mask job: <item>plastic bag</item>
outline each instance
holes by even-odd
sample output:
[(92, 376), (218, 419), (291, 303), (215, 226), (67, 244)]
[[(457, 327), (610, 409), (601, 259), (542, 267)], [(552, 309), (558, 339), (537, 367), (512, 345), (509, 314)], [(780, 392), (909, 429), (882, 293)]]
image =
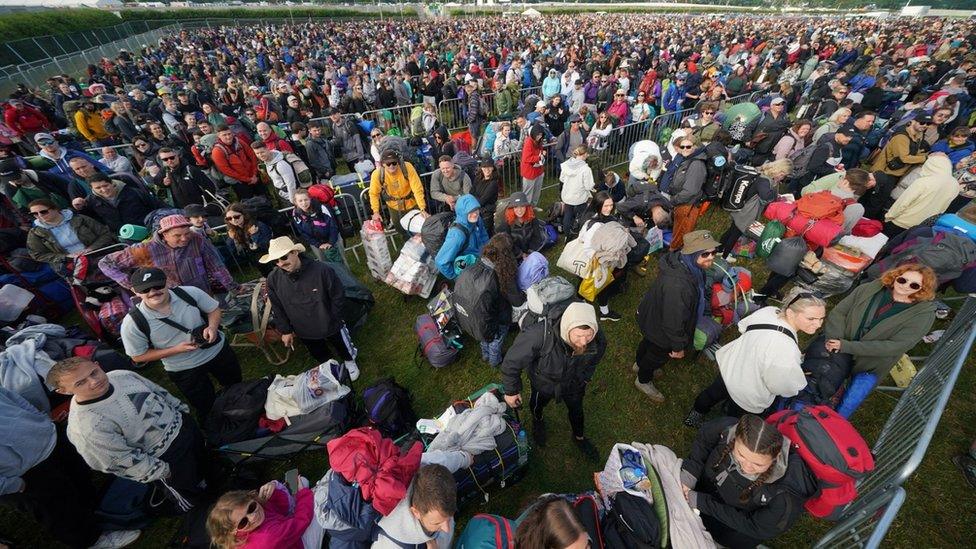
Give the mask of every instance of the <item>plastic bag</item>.
[(342, 370), (343, 366), (334, 360), (330, 360), (298, 375), (285, 376), (277, 375), (270, 385), (265, 406), (266, 416), (272, 420), (287, 418), (310, 413), (324, 405), (342, 398), (350, 392), (350, 388), (340, 383), (335, 375)]
[(650, 245), (648, 252), (648, 254), (656, 252), (664, 247), (663, 233), (661, 229), (653, 225), (648, 231), (645, 237)]
[(785, 227), (781, 222), (773, 220), (766, 224), (760, 236), (757, 252), (758, 256), (764, 258), (768, 257), (777, 243), (781, 240), (786, 231)]

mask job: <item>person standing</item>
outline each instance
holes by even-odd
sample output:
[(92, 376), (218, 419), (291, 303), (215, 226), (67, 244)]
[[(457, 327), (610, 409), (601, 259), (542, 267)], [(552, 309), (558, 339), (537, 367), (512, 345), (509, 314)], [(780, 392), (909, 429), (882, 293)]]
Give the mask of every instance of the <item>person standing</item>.
[(123, 320), (121, 327), (121, 339), (127, 355), (139, 364), (160, 360), (169, 378), (180, 390), (202, 419), (207, 417), (214, 401), (215, 391), (208, 374), (216, 378), (223, 388), (242, 381), (242, 376), (238, 359), (220, 330), (221, 310), (217, 301), (201, 289), (191, 286), (177, 286), (168, 290), (166, 274), (159, 268), (140, 268), (133, 273), (129, 281), (133, 292), (141, 299)]
[(522, 404), (522, 371), (527, 369), (532, 385), (530, 404), (533, 419), (533, 438), (538, 446), (546, 446), (546, 429), (542, 414), (546, 405), (554, 399), (563, 401), (567, 408), (573, 435), (573, 441), (588, 459), (597, 461), (600, 455), (597, 449), (584, 434), (584, 421), (583, 400), (586, 388), (607, 349), (606, 337), (599, 329), (595, 310), (587, 303), (576, 302), (568, 304), (559, 318), (536, 323), (519, 333), (506, 355), (500, 367), (506, 402), (515, 409)]
[(696, 327), (706, 308), (706, 277), (705, 270), (712, 266), (717, 249), (720, 245), (706, 229), (688, 233), (680, 251), (672, 251), (659, 259), (659, 274), (643, 297), (637, 311), (637, 324), (644, 336), (637, 349), (635, 362), (633, 368), (638, 374), (634, 384), (654, 402), (663, 403), (666, 397), (653, 385), (653, 375), (671, 359), (682, 359), (693, 344)]
[(684, 235), (694, 229), (701, 211), (700, 202), (703, 197), (703, 188), (707, 175), (708, 154), (704, 149), (695, 150), (695, 145), (692, 138), (686, 137), (680, 140), (677, 147), (683, 160), (670, 180), (670, 184), (665, 191), (670, 195), (673, 208), (673, 215), (672, 240), (670, 246), (671, 251), (682, 249)]
[(540, 201), (543, 179), (545, 174), (546, 152), (543, 145), (545, 137), (545, 131), (540, 125), (534, 124), (528, 130), (528, 137), (525, 141), (522, 151), (520, 170), (522, 178), (522, 191), (528, 198), (531, 205), (536, 206)]
[(259, 262), (265, 264), (274, 262), (277, 267), (267, 276), (268, 294), (274, 311), (276, 325), (282, 333), (282, 343), (293, 349), (296, 335), (315, 359), (321, 363), (333, 358), (342, 361), (352, 381), (358, 379), (360, 372), (355, 360), (358, 352), (352, 342), (350, 334), (343, 321), (342, 310), (344, 299), (344, 289), (341, 281), (332, 269), (324, 263), (303, 258), (300, 254), (306, 251), (305, 245), (295, 243), (287, 236), (272, 239), (267, 254), (260, 258)]

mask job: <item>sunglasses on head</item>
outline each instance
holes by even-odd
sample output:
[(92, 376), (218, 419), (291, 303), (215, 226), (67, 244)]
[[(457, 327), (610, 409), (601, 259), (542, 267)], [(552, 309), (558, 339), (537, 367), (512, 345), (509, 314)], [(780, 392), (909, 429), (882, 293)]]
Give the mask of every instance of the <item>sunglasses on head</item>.
[(232, 215), (229, 215), (224, 218), (228, 221), (241, 219), (244, 216), (240, 214), (236, 214)]
[(902, 277), (896, 277), (896, 283), (904, 285), (908, 285), (912, 290), (917, 290), (921, 289), (922, 285), (916, 282), (909, 282), (906, 278)]
[(789, 308), (794, 303), (801, 299), (805, 299), (818, 298), (815, 294), (808, 292), (800, 292), (793, 297), (786, 305), (785, 308)]
[(257, 509), (258, 504), (256, 500), (252, 500), (249, 504), (246, 510), (246, 514), (241, 519), (238, 523), (237, 528), (239, 531), (247, 527), (249, 523), (249, 516), (253, 514)]
[(50, 209), (42, 209), (44, 210), (40, 210), (31, 212), (31, 214), (37, 217), (44, 216), (42, 215), (46, 215), (52, 210)]

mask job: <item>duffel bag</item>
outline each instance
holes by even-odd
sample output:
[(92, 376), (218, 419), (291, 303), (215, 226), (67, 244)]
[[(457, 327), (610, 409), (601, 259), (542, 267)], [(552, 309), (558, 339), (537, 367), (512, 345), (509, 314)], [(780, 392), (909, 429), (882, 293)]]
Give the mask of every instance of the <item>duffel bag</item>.
[(422, 314), (416, 318), (414, 330), (418, 338), (419, 345), (418, 350), (435, 368), (441, 368), (456, 362), (459, 356), (459, 351), (447, 342), (433, 318), (428, 314)]
[(769, 270), (779, 275), (790, 277), (795, 274), (798, 266), (803, 259), (808, 250), (804, 239), (799, 237), (792, 237), (781, 240), (774, 246), (769, 256), (766, 260), (766, 264)]

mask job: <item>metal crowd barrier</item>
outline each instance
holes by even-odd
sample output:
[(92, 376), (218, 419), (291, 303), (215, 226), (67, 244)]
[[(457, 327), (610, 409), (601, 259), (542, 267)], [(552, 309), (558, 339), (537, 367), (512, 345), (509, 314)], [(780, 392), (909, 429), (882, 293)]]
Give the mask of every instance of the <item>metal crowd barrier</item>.
[(903, 488), (898, 487), (862, 505), (815, 543), (814, 549), (849, 549), (858, 548), (875, 549), (879, 547), (904, 502), (907, 494)]
[[(442, 99), (438, 104), (438, 112), (439, 120), (447, 126), (450, 131), (455, 131), (467, 128), (467, 123), (465, 119), (467, 107), (465, 102), (459, 98)], [(498, 92), (491, 92), (489, 93), (483, 93), (482, 97), (488, 105), (489, 111), (489, 120), (493, 120), (497, 117), (495, 106), (495, 98)], [(519, 100), (522, 101), (532, 94), (541, 95), (541, 86), (521, 88)]]

